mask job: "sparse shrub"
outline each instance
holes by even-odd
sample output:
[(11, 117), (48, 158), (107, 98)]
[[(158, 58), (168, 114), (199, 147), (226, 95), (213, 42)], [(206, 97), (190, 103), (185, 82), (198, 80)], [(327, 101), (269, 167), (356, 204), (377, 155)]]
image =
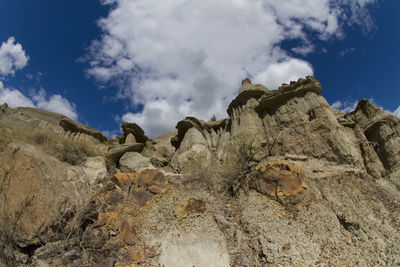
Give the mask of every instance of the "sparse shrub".
[(188, 159), (184, 164), (182, 169), (183, 173), (187, 175), (191, 180), (201, 182), (211, 192), (213, 187), (212, 181), (216, 173), (217, 167), (217, 163), (216, 165), (217, 160), (214, 155), (209, 155), (205, 150), (200, 152), (190, 152)]
[(213, 114), (209, 121), (212, 122), (216, 121), (216, 116), (214, 115)]
[(232, 137), (230, 141), (226, 146), (226, 156), (220, 170), (221, 175), (228, 181), (234, 194), (240, 187), (247, 184), (248, 175), (249, 175), (258, 162), (256, 158), (260, 150), (258, 146), (255, 146), (256, 135), (250, 134), (251, 133), (242, 132)]

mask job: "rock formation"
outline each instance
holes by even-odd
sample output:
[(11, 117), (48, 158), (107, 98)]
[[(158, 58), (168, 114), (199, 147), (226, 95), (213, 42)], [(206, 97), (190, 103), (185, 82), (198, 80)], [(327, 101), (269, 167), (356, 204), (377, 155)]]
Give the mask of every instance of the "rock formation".
[(73, 136), (79, 135), (78, 136), (77, 138), (81, 137), (82, 138), (79, 134), (83, 134), (87, 136), (92, 137), (100, 142), (105, 142), (107, 139), (102, 133), (89, 127), (76, 122), (66, 117), (65, 117), (61, 119), (59, 123), (60, 125), (64, 130), (66, 132)]
[(148, 138), (144, 133), (143, 129), (138, 125), (136, 123), (132, 123), (124, 122), (122, 125), (123, 134), (124, 134), (123, 138), (120, 140), (123, 144), (124, 143), (126, 142), (126, 138), (130, 135), (134, 137), (134, 139), (130, 138), (132, 142), (134, 140), (136, 141), (134, 142), (143, 143), (147, 143), (145, 142), (149, 139)]
[[(346, 114), (331, 108), (322, 96), (320, 83), (311, 76), (271, 90), (246, 78), (242, 83), (242, 88), (227, 109), (228, 119), (206, 122), (189, 116), (178, 123), (175, 131), (150, 140), (136, 123), (122, 124), (123, 136), (108, 140), (98, 132), (57, 114), (30, 108), (11, 109), (4, 104), (0, 108), (0, 265), (43, 266), (310, 266), (394, 266), (400, 264), (400, 119), (388, 114), (365, 99), (361, 100), (354, 111)], [(26, 129), (42, 129), (28, 136)], [(55, 147), (49, 150), (47, 143)], [(77, 153), (79, 157), (70, 160)]]
[(62, 231), (68, 222), (90, 199), (91, 194), (93, 194), (90, 178), (83, 170), (77, 167), (72, 167), (53, 158), (31, 145), (18, 143), (11, 143), (4, 152), (0, 154), (0, 161), (1, 167), (0, 172), (1, 182), (0, 195), (1, 231), (7, 231), (9, 242), (15, 243), (18, 247), (27, 248), (55, 239), (60, 234), (56, 231)]

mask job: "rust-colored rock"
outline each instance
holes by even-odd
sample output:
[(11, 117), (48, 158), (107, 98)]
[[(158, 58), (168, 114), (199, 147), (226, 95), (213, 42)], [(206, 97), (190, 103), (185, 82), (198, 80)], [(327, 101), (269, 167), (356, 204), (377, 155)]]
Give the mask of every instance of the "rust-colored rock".
[(128, 199), (133, 200), (139, 205), (143, 205), (148, 202), (153, 198), (154, 194), (162, 193), (166, 191), (168, 182), (166, 178), (162, 172), (158, 170), (154, 169), (144, 169), (140, 174), (134, 173), (119, 173), (115, 174), (112, 178), (112, 182), (119, 186), (123, 192), (127, 195)]
[(138, 175), (137, 173), (117, 173), (112, 177), (112, 181), (117, 185), (122, 188), (128, 186), (130, 186)]
[(302, 191), (307, 188), (307, 186), (304, 180), (304, 169), (302, 166), (290, 163), (279, 161), (274, 162), (268, 162), (260, 166), (256, 170), (255, 176), (250, 182), (250, 188), (254, 189), (261, 193), (274, 197), (287, 197), (291, 196), (296, 195)]
[(122, 225), (120, 232), (120, 234), (125, 244), (130, 245), (134, 245), (135, 243), (135, 230), (133, 226), (127, 222), (124, 222)]

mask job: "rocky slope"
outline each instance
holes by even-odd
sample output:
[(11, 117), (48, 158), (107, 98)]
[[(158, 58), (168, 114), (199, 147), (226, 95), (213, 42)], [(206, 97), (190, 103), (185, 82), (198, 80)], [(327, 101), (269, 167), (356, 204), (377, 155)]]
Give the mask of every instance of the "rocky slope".
[[(149, 139), (138, 124), (123, 123), (123, 136), (108, 140), (98, 131), (57, 114), (26, 108), (11, 109), (4, 105), (0, 109), (0, 163), (0, 236), (1, 240), (0, 265), (43, 266), (380, 266), (394, 266), (400, 263), (400, 120), (386, 113), (365, 99), (361, 100), (354, 111), (347, 114), (332, 109), (321, 95), (321, 84), (310, 76), (272, 90), (244, 79), (240, 92), (227, 108), (228, 118), (218, 121), (205, 122), (189, 116), (176, 124), (177, 131), (163, 135), (153, 140)], [(37, 129), (27, 135), (27, 129)]]

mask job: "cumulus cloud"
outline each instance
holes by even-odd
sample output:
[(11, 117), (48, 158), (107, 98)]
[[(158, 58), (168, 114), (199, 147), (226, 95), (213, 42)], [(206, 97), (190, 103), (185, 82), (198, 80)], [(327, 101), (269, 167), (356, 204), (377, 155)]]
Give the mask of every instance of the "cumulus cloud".
[(268, 85), (274, 89), (281, 85), (282, 83), (294, 80), (296, 80), (300, 77), (311, 75), (313, 72), (311, 65), (307, 62), (302, 60), (296, 59), (291, 59), (283, 62), (270, 64), (266, 70), (258, 74), (254, 79), (255, 82)]
[(73, 103), (71, 103), (65, 98), (58, 94), (47, 97), (46, 92), (42, 89), (38, 92), (34, 94), (30, 98), (26, 96), (17, 89), (11, 89), (5, 88), (2, 82), (0, 82), (0, 104), (7, 103), (11, 108), (20, 107), (35, 107), (58, 113), (62, 114), (72, 119), (77, 120), (78, 118), (76, 107)]
[(47, 98), (46, 92), (42, 88), (38, 93), (33, 95), (32, 98), (36, 105), (35, 106), (39, 108), (58, 113), (62, 114), (74, 120), (78, 120), (78, 117), (75, 104), (71, 103), (65, 98), (64, 98), (60, 95), (56, 94), (51, 96)]
[(219, 118), (226, 116), (226, 108), (239, 89), (241, 80), (247, 77), (264, 84), (273, 90), (283, 82), (287, 83), (300, 77), (313, 74), (312, 66), (308, 62), (292, 57), (279, 47), (283, 40), (297, 40), (299, 45), (291, 50), (299, 54), (306, 54), (315, 51), (309, 35), (322, 40), (344, 37), (342, 27), (346, 24), (359, 24), (371, 29), (372, 20), (368, 17), (367, 6), (375, 1), (369, 0), (287, 0), (283, 1), (269, 0), (205, 0), (201, 1), (151, 0), (102, 0), (102, 4), (110, 4), (110, 14), (98, 22), (103, 32), (101, 39), (93, 42), (90, 48), (88, 74), (101, 83), (111, 83), (119, 87), (118, 97), (131, 99), (132, 107), (143, 106), (139, 113), (127, 112), (121, 119), (139, 123), (151, 137), (172, 129), (177, 122), (186, 115), (207, 119), (214, 114)]
[(0, 80), (0, 104), (6, 103), (12, 108), (20, 106), (27, 107), (34, 107), (34, 105), (32, 101), (21, 93), (19, 90), (13, 90), (5, 88), (3, 84)]
[(8, 75), (14, 75), (16, 70), (20, 70), (26, 66), (29, 58), (25, 55), (25, 51), (22, 48), (21, 44), (15, 42), (15, 37), (9, 37), (8, 41), (2, 43), (0, 47), (0, 78), (4, 77)]

